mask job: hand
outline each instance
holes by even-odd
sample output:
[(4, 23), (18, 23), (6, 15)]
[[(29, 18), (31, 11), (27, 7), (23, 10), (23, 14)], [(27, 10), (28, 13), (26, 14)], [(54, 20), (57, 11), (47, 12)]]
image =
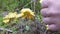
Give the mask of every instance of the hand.
[(47, 24), (48, 26), (48, 30), (55, 31), (56, 31), (60, 30), (60, 0), (43, 0), (41, 4), (42, 7), (41, 11), (42, 17), (43, 22)]

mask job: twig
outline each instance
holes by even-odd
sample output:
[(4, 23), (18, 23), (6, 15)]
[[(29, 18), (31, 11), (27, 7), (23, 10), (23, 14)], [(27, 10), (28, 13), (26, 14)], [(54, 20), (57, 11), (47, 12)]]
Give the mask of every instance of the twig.
[(5, 30), (9, 32), (12, 32), (12, 30), (3, 28), (0, 28), (0, 30), (4, 31)]

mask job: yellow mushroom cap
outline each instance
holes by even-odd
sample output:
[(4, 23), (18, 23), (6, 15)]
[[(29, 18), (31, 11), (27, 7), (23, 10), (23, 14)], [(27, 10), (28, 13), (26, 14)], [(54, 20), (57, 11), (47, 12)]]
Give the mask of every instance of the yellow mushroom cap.
[(7, 19), (2, 21), (5, 23), (8, 23), (9, 21), (9, 19)]
[(29, 16), (29, 14), (33, 16), (35, 16), (34, 13), (35, 12), (31, 12), (33, 11), (28, 8), (25, 8), (21, 10), (21, 13), (26, 14), (28, 14)]
[(11, 11), (9, 14), (2, 18), (4, 19), (8, 19), (16, 17), (17, 13), (17, 12), (12, 13)]
[(9, 19), (9, 16), (7, 14), (4, 18), (3, 16), (3, 19)]
[(18, 12), (13, 12), (15, 13), (10, 13), (8, 14), (9, 18), (13, 18), (16, 17), (17, 13)]
[(23, 17), (24, 18), (32, 19), (32, 18), (34, 15), (35, 17), (34, 12), (31, 12), (33, 11), (28, 8), (25, 8), (20, 11), (22, 15), (23, 14), (24, 14)]

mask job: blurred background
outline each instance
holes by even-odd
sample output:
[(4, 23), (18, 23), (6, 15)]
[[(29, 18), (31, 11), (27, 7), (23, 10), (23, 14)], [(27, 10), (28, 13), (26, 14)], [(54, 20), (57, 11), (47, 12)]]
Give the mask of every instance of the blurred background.
[[(58, 33), (56, 32), (48, 32), (46, 29), (45, 25), (42, 21), (41, 16), (42, 18), (40, 11), (41, 9), (40, 0), (0, 0), (0, 34), (60, 34), (58, 31)], [(19, 18), (20, 19), (15, 19), (12, 21), (6, 24), (4, 23), (3, 22), (4, 15), (5, 16), (10, 12), (15, 12), (19, 13), (21, 9), (23, 9), (24, 8), (28, 8), (32, 10), (35, 14), (34, 20), (23, 19)]]

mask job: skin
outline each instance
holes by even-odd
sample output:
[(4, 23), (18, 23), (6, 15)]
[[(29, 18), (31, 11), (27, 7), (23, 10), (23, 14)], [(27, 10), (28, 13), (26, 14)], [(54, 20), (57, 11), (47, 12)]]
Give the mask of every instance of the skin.
[(41, 11), (42, 17), (42, 21), (46, 24), (48, 25), (48, 30), (55, 31), (59, 31), (60, 29), (60, 0), (43, 0), (41, 4), (42, 8)]

